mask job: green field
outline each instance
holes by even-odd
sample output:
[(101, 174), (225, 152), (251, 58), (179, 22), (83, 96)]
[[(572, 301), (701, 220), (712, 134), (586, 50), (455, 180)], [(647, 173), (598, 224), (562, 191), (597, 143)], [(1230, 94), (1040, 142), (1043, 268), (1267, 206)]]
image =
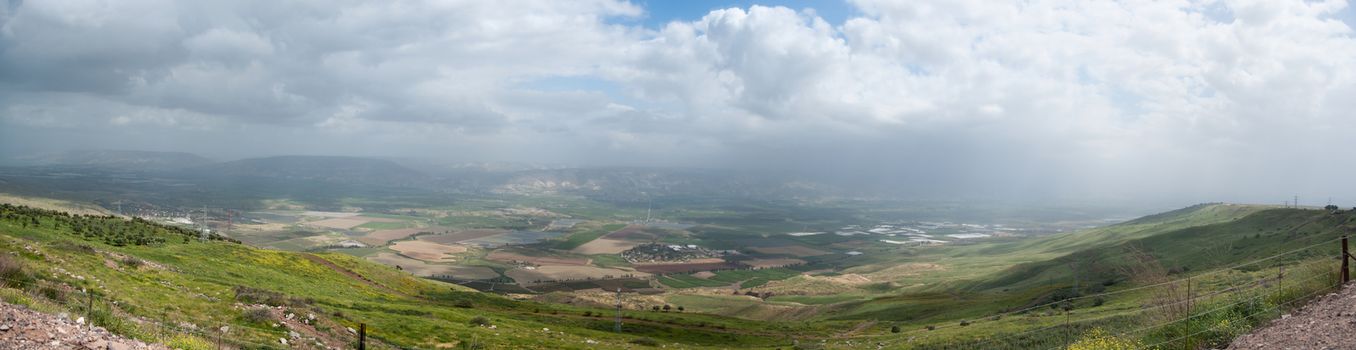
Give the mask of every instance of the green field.
[(624, 228), (625, 224), (607, 224), (600, 227), (586, 227), (576, 226), (576, 229), (555, 245), (554, 248), (562, 250), (571, 250), (601, 237), (607, 234)]

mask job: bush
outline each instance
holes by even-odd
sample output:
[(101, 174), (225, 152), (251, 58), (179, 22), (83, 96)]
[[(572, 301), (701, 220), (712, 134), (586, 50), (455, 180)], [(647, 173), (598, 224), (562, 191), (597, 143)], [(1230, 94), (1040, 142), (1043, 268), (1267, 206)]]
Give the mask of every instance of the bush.
[(899, 333), (901, 332), (901, 328), (897, 325), (892, 325), (890, 331), (892, 333)]
[(1094, 307), (1103, 305), (1105, 302), (1105, 298), (1101, 297), (1098, 297), (1093, 299), (1093, 305)]
[(461, 300), (457, 300), (454, 304), (455, 307), (462, 308), (473, 308), (474, 306), (470, 300), (462, 299)]
[(967, 326), (970, 324), (969, 320), (961, 320), (959, 324), (961, 326)]
[(638, 338), (630, 341), (630, 343), (644, 346), (648, 346), (652, 347), (660, 345), (655, 339), (649, 338)]
[(20, 287), (31, 282), (31, 277), (26, 270), (23, 262), (6, 254), (0, 256), (0, 287)]
[(483, 316), (475, 316), (467, 322), (473, 326), (488, 326), (492, 324), (490, 319)]
[(271, 315), (268, 309), (264, 308), (253, 308), (243, 312), (242, 317), (246, 322), (257, 324), (268, 324), (271, 320)]
[(146, 263), (142, 260), (132, 256), (128, 256), (122, 259), (122, 265), (135, 269), (139, 268)]

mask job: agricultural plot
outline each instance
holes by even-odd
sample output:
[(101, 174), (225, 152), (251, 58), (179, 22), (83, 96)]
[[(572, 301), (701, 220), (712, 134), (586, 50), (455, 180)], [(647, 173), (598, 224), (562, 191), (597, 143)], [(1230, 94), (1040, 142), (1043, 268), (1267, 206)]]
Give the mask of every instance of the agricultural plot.
[(685, 288), (708, 287), (729, 287), (732, 283), (708, 280), (691, 275), (683, 275), (670, 275), (660, 276), (656, 279), (664, 285), (673, 288)]
[(391, 253), (379, 253), (366, 259), (390, 266), (397, 266), (410, 273), (420, 277), (443, 276), (450, 276), (455, 279), (470, 280), (475, 280), (496, 278), (500, 276), (497, 272), (487, 267), (477, 266), (465, 266), (432, 264), (419, 260), (404, 257)]
[(587, 266), (568, 266), (559, 265), (555, 266), (542, 266), (535, 268), (519, 268), (508, 271), (506, 275), (521, 284), (537, 284), (561, 281), (572, 281), (622, 278), (647, 277), (648, 273), (625, 270)]
[(402, 239), (421, 233), (432, 233), (446, 230), (446, 228), (436, 227), (427, 227), (423, 228), (414, 228), (374, 231), (356, 239), (366, 244), (376, 246), (383, 245), (390, 241)]
[[(556, 244), (555, 248), (563, 250), (572, 250), (597, 239), (614, 231), (621, 229), (626, 226), (619, 224), (609, 224), (595, 229), (577, 230), (571, 233), (563, 240)], [(551, 226), (557, 226), (556, 222), (552, 222)]]
[(356, 217), (342, 217), (340, 218), (333, 218), (315, 221), (306, 222), (305, 224), (311, 226), (325, 228), (347, 230), (370, 222), (369, 219)]
[(501, 234), (509, 231), (506, 230), (494, 229), (471, 229), (469, 230), (460, 230), (442, 234), (421, 236), (416, 239), (419, 240), (443, 244), (454, 244), (473, 239)]
[(688, 263), (641, 264), (634, 265), (635, 269), (643, 272), (661, 274), (684, 273), (736, 268), (737, 265), (718, 259), (699, 259), (701, 260)]
[(645, 242), (637, 242), (621, 240), (617, 240), (604, 238), (598, 238), (571, 250), (574, 253), (587, 255), (604, 254), (619, 254), (624, 251), (628, 250), (644, 243)]
[(401, 241), (392, 245), (390, 249), (400, 252), (401, 255), (428, 262), (450, 262), (456, 260), (448, 255), (463, 253), (467, 251), (466, 246), (456, 245), (447, 245), (425, 241), (416, 240), (412, 241)]
[(521, 254), (517, 252), (504, 249), (500, 249), (492, 252), (484, 258), (487, 260), (510, 263), (521, 262), (536, 265), (561, 265), (586, 266), (591, 263), (591, 259), (583, 258), (558, 257), (546, 256), (537, 256)]
[(783, 267), (787, 266), (805, 264), (805, 260), (790, 258), (767, 258), (765, 259), (751, 259), (740, 261), (743, 264), (755, 268), (762, 268)]
[(747, 248), (750, 250), (759, 253), (771, 255), (787, 255), (799, 257), (804, 257), (824, 255), (829, 254), (830, 252), (799, 245), (786, 245), (782, 246), (773, 246), (753, 247)]
[(501, 234), (466, 240), (461, 243), (477, 245), (484, 247), (495, 247), (509, 245), (519, 245), (536, 243), (548, 239), (560, 236), (564, 234), (560, 232), (538, 231), (510, 231)]

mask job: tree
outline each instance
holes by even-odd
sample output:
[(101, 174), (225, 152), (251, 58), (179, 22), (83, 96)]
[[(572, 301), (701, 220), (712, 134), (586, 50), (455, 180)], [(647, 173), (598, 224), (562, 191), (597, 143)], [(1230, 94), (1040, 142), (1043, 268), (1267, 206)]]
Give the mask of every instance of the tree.
[(681, 305), (677, 307), (677, 311), (682, 312), (686, 309)]
[(669, 311), (673, 308), (670, 305), (666, 304), (661, 308), (666, 312)]

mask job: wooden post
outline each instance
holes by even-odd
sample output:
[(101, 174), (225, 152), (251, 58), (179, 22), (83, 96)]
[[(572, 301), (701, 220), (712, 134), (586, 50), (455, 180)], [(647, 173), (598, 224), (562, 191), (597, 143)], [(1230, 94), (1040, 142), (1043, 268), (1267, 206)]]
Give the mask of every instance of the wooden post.
[(87, 291), (87, 301), (86, 316), (85, 316), (87, 324), (91, 330), (93, 328), (92, 309), (92, 305), (93, 295)]
[(358, 350), (365, 350), (365, 340), (366, 336), (365, 323), (360, 323), (359, 333), (359, 337)]
[(1192, 306), (1193, 302), (1191, 277), (1187, 277), (1187, 288), (1186, 295), (1187, 293), (1186, 309), (1187, 313), (1185, 321), (1186, 334), (1184, 338), (1184, 349), (1190, 350), (1191, 349), (1190, 345), (1191, 331)]
[(1349, 260), (1351, 256), (1348, 250), (1348, 237), (1344, 235), (1341, 239), (1342, 247), (1342, 255), (1341, 270), (1340, 275), (1342, 284), (1346, 284), (1350, 280), (1349, 271)]

